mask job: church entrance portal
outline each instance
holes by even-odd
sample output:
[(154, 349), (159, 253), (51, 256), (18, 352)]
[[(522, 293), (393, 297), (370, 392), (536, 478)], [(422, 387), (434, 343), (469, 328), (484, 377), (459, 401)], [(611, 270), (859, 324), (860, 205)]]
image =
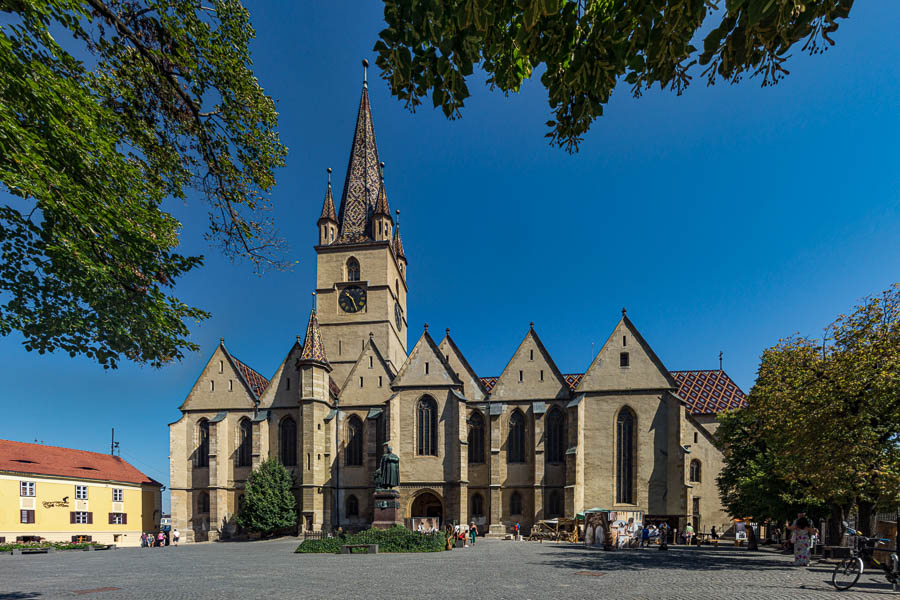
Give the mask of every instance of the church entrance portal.
[(443, 524), (443, 505), (439, 497), (430, 492), (426, 492), (417, 496), (412, 503), (411, 512), (410, 516), (414, 518), (419, 517), (435, 517), (439, 518)]

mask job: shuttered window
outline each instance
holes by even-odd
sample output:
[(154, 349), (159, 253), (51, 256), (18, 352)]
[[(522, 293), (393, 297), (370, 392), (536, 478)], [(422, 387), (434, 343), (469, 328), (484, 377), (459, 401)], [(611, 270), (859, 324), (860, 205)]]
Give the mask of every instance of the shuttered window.
[(27, 524), (31, 524), (35, 523), (35, 510), (28, 510), (24, 509), (20, 511), (20, 523)]

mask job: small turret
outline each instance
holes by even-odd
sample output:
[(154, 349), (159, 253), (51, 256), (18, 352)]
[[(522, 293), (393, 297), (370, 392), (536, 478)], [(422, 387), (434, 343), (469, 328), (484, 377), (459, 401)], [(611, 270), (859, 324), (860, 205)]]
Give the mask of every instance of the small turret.
[(338, 228), (338, 223), (333, 198), (331, 182), (331, 176), (332, 168), (327, 168), (328, 184), (321, 215), (317, 223), (319, 230), (319, 245), (326, 245), (332, 243), (337, 236)]
[(407, 261), (404, 253), (402, 241), (400, 235), (399, 217), (400, 213), (399, 209), (395, 211), (397, 216), (396, 225), (394, 229), (393, 242), (393, 247), (394, 253), (400, 266), (401, 273), (405, 280), (406, 272)]
[(381, 161), (381, 181), (372, 217), (373, 238), (377, 241), (392, 241), (392, 234), (394, 227), (394, 222), (390, 214), (390, 210), (387, 199), (384, 178), (384, 169), (385, 163)]

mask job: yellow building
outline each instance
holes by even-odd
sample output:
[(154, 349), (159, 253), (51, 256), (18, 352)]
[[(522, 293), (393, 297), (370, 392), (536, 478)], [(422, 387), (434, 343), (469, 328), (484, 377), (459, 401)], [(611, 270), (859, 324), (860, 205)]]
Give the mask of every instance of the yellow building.
[(0, 440), (0, 542), (31, 541), (40, 538), (50, 541), (89, 541), (126, 546), (140, 546), (141, 532), (158, 531), (161, 514), (161, 484), (147, 476), (119, 457), (92, 452), (43, 445)]

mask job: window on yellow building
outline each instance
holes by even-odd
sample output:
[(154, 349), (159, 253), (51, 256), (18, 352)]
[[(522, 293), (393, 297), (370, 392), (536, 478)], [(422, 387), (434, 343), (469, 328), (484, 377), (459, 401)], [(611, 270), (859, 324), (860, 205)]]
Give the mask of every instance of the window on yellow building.
[(20, 510), (20, 522), (24, 524), (31, 524), (35, 523), (35, 510), (26, 510), (22, 509), (24, 510)]
[(123, 490), (118, 488), (114, 488), (112, 491), (113, 501), (116, 502), (122, 502), (123, 500)]
[(79, 524), (92, 524), (92, 513), (85, 511), (74, 511), (70, 513), (70, 523)]
[(127, 524), (127, 515), (124, 513), (109, 513), (109, 524), (117, 524), (121, 525), (123, 524)]
[(83, 485), (75, 485), (75, 499), (86, 500), (88, 499), (88, 487)]
[(20, 484), (20, 496), (33, 497), (35, 496), (35, 482), (22, 481)]

